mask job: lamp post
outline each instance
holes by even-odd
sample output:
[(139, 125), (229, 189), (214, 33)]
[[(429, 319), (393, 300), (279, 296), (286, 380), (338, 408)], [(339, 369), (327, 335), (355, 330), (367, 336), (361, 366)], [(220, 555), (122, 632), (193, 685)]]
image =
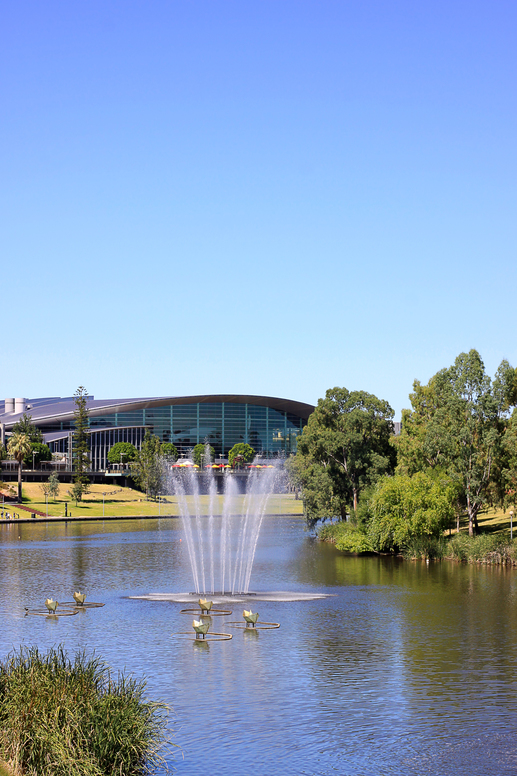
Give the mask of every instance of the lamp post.
[(35, 469), (35, 459), (36, 451), (34, 451), (32, 452), (33, 462), (33, 472)]
[(512, 542), (513, 540), (513, 517), (514, 513), (513, 509), (511, 509), (509, 515), (510, 513), (510, 536)]

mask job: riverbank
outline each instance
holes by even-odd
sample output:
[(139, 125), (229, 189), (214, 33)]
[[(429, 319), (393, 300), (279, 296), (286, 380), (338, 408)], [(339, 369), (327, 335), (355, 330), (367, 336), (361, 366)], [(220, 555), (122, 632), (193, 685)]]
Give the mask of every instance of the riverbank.
[[(517, 566), (517, 539), (511, 539), (509, 528), (509, 516), (500, 510), (490, 509), (479, 516), (480, 534), (471, 538), (467, 532), (467, 526), (460, 526), (460, 531), (437, 537), (420, 537), (412, 539), (405, 547), (401, 547), (395, 554), (409, 560), (453, 560), (461, 562), (494, 565)], [(369, 542), (367, 533), (345, 522), (336, 522), (322, 524), (317, 532), (318, 539), (335, 545), (337, 550), (353, 554), (360, 554), (376, 552)]]

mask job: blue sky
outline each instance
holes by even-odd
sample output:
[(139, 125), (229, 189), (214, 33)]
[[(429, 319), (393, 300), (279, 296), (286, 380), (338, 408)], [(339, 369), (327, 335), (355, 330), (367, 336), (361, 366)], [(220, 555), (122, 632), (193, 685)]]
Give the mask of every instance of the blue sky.
[(0, 35), (0, 169), (2, 280), (2, 383), (4, 396), (71, 395), (80, 383), (98, 398), (233, 392), (280, 396), (314, 403), (332, 386), (365, 390), (389, 401), (399, 416), (416, 377), (424, 382), (469, 348), (478, 348), (491, 375), (504, 357), (517, 366), (515, 329), (517, 138), (515, 39), (517, 8), (512, 2), (373, 2), (337, 0), (203, 0), (3, 2)]

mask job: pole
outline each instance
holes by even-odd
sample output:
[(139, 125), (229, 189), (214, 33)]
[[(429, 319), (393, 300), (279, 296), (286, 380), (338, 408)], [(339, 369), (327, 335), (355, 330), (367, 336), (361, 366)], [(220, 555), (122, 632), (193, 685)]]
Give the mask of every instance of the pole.
[(105, 514), (104, 508), (104, 505), (105, 493), (103, 492), (103, 518)]
[(514, 514), (513, 510), (510, 510), (510, 536), (512, 542), (513, 540), (513, 516)]

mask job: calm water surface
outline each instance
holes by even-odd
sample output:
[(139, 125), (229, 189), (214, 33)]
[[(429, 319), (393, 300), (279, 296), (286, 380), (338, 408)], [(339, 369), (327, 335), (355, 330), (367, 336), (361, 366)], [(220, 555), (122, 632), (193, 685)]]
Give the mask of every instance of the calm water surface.
[[(251, 769), (261, 776), (331, 776), (384, 776), (390, 774), (517, 774), (517, 614), (517, 572), (444, 563), (427, 565), (388, 558), (349, 558), (308, 538), (300, 519), (276, 518), (264, 522), (252, 577), (252, 589), (332, 593), (328, 599), (295, 603), (255, 603), (261, 620), (281, 622), (281, 629), (253, 634), (235, 631), (233, 641), (203, 645), (172, 638), (172, 632), (190, 629), (191, 617), (179, 614), (180, 604), (130, 600), (126, 596), (160, 592), (184, 592), (193, 589), (180, 523), (176, 520), (9, 526), (0, 527), (0, 653), (2, 657), (15, 646), (34, 643), (43, 648), (63, 642), (70, 651), (95, 649), (114, 669), (125, 668), (148, 679), (149, 697), (166, 701), (174, 708), (173, 728), (184, 755), (173, 762), (179, 776), (198, 774), (229, 776)], [(90, 600), (106, 602), (105, 607), (56, 620), (22, 616), (23, 606), (41, 606), (46, 596), (69, 601), (75, 588), (86, 591)], [(224, 618), (214, 619), (213, 629), (224, 630)], [(230, 619), (241, 619), (240, 604)]]

